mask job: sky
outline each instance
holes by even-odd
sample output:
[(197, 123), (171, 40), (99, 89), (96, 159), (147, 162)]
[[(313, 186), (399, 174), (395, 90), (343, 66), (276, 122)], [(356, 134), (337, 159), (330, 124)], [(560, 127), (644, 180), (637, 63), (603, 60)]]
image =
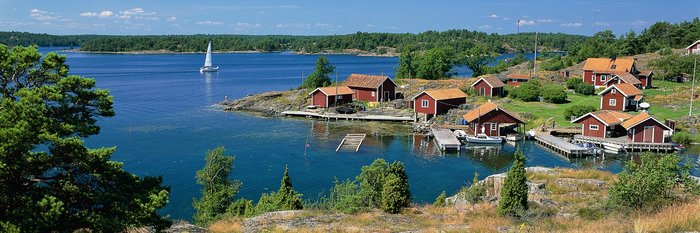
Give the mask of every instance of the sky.
[(417, 33), (430, 30), (441, 31), (452, 29), (464, 29), (502, 34), (521, 32), (559, 32), (573, 34), (591, 35), (596, 32), (609, 29), (619, 35), (631, 30), (638, 32), (658, 21), (678, 22), (691, 20), (695, 17), (700, 17), (700, 0), (647, 1), (613, 0), (535, 0), (505, 1), (491, 0), (434, 1), (366, 0), (308, 0), (286, 1), (254, 0), (219, 0), (197, 1), (171, 0), (167, 1), (150, 0), (0, 0), (0, 31), (20, 31), (66, 35), (71, 34), (145, 35), (164, 34), (239, 34), (262, 35), (276, 34), (293, 35), (319, 35), (348, 34), (360, 31), (365, 32)]

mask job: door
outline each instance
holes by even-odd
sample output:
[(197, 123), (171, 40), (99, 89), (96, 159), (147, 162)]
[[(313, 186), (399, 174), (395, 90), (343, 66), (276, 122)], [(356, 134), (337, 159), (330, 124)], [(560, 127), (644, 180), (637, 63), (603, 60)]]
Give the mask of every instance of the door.
[(390, 96), (390, 92), (389, 91), (385, 91), (384, 94), (383, 102), (384, 101), (389, 101), (391, 100)]
[(482, 87), (480, 89), (480, 95), (483, 96), (485, 95), (485, 89), (486, 88)]
[(644, 127), (643, 136), (643, 142), (645, 142), (652, 143), (654, 138), (654, 127), (652, 126), (646, 126)]

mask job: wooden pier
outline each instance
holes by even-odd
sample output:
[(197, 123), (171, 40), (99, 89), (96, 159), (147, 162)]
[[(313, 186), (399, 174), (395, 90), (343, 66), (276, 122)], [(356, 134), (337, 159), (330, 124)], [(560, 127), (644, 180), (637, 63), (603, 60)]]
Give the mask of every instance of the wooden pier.
[(357, 152), (366, 136), (366, 134), (347, 134), (340, 143), (335, 152), (344, 151)]
[(535, 135), (535, 140), (541, 145), (558, 153), (568, 156), (582, 156), (586, 155), (591, 154), (590, 150), (586, 148), (573, 144), (562, 139), (548, 134), (549, 133), (540, 133)]
[(461, 148), (462, 144), (452, 132), (451, 130), (447, 129), (437, 129), (433, 128), (432, 133), (436, 142), (436, 143), (440, 149), (444, 151), (449, 150), (456, 150), (461, 151)]
[(607, 152), (617, 153), (626, 152), (639, 152), (644, 151), (661, 152), (665, 153), (669, 152), (673, 152), (675, 149), (672, 143), (647, 143), (631, 142), (628, 138), (624, 137), (614, 138), (603, 138), (589, 137), (581, 135), (574, 135), (574, 142), (581, 143), (591, 143), (598, 146), (602, 148)]
[(327, 120), (344, 120), (375, 121), (382, 121), (405, 122), (413, 122), (415, 118), (407, 116), (400, 116), (378, 115), (370, 115), (348, 114), (335, 114), (321, 113), (302, 111), (284, 111), (280, 113), (285, 116), (292, 116), (312, 118), (319, 118)]

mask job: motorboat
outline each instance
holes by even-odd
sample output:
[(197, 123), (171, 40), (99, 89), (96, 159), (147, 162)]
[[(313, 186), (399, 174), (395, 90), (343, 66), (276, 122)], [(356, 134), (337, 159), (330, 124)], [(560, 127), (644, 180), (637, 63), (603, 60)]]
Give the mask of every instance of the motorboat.
[(485, 134), (478, 134), (475, 136), (466, 136), (465, 139), (468, 143), (487, 144), (499, 144), (503, 143), (503, 139), (499, 137), (488, 136)]
[(468, 135), (467, 134), (465, 131), (461, 130), (457, 130), (453, 131), (453, 134), (459, 139), (466, 139), (464, 138)]
[(510, 134), (505, 137), (507, 141), (511, 141), (513, 142), (520, 141), (521, 139), (520, 135), (518, 134)]

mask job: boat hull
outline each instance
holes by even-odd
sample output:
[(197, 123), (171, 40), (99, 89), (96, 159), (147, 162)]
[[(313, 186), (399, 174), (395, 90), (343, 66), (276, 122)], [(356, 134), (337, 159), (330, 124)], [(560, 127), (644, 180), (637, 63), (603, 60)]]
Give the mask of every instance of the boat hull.
[(200, 69), (200, 73), (211, 72), (218, 72), (219, 68), (220, 67), (201, 67)]
[(501, 144), (503, 143), (503, 139), (499, 138), (479, 138), (471, 137), (467, 136), (465, 140), (469, 143), (482, 144)]

